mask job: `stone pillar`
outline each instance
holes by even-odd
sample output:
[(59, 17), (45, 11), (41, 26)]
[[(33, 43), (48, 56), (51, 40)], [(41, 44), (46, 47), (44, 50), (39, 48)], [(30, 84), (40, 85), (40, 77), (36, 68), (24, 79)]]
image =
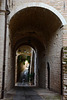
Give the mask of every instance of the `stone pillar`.
[(7, 85), (8, 75), (8, 69), (9, 65), (8, 67), (9, 59), (9, 44), (10, 46), (9, 37), (9, 23), (8, 25), (9, 22), (7, 20), (7, 30), (6, 43), (6, 53), (5, 66), (5, 90), (7, 90), (6, 87), (7, 89)]
[(4, 52), (4, 40), (5, 26), (5, 11), (4, 13), (5, 9), (5, 0), (0, 0), (0, 11), (1, 9), (0, 14), (0, 98), (1, 96), (2, 83), (2, 77), (3, 63), (3, 58), (4, 54), (3, 56)]

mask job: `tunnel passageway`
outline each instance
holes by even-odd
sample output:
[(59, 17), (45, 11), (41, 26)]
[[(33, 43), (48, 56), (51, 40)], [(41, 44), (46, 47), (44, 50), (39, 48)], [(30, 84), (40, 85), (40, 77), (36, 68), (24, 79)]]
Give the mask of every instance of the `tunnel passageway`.
[[(33, 66), (31, 70), (32, 72), (36, 74), (34, 79), (36, 80), (34, 82), (33, 80), (35, 86), (41, 88), (47, 89), (48, 87), (53, 91), (55, 91), (60, 94), (61, 90), (61, 71), (60, 67), (61, 65), (60, 58), (60, 54), (62, 46), (62, 34), (63, 34), (61, 29), (62, 23), (60, 19), (51, 11), (47, 9), (39, 7), (27, 7), (27, 8), (19, 10), (16, 14), (15, 12), (14, 14), (10, 20), (9, 27), (9, 32), (10, 30), (9, 37), (10, 35), (9, 51), (8, 56), (9, 54), (8, 65), (8, 69), (6, 75), (7, 77), (9, 74), (9, 79), (7, 79), (6, 84), (6, 91), (8, 91), (12, 89), (15, 85), (15, 83), (19, 82), (17, 76), (21, 76), (21, 74), (16, 74), (20, 71), (16, 70), (16, 69), (20, 67), (23, 68), (23, 66), (19, 65), (17, 66), (19, 67), (15, 67), (17, 63), (15, 63), (15, 60), (18, 61), (14, 58), (18, 57), (16, 53), (17, 49), (22, 46), (25, 45), (29, 46), (35, 50), (35, 54), (34, 58), (35, 58), (32, 63), (34, 62), (34, 64), (33, 64), (36, 68), (36, 72), (34, 71), (32, 71), (34, 68)], [(47, 62), (49, 63), (50, 71), (48, 71), (47, 66), (48, 68)], [(23, 64), (26, 59), (27, 58), (23, 58), (23, 63), (20, 64), (26, 65), (24, 64)], [(21, 90), (20, 87), (18, 92), (20, 91), (23, 91), (23, 89)], [(31, 76), (31, 73), (27, 75)], [(22, 81), (24, 84), (24, 79)], [(19, 96), (15, 94), (14, 96)], [(22, 72), (21, 69), (20, 72)], [(51, 73), (50, 74), (50, 75), (47, 74)], [(23, 95), (24, 99), (26, 96), (24, 97)], [(49, 79), (48, 77), (49, 75)], [(32, 100), (34, 100), (33, 98)], [(28, 47), (27, 48), (28, 50)], [(21, 56), (22, 58), (22, 55)], [(34, 74), (33, 75), (34, 77)], [(30, 84), (30, 81), (29, 82)], [(27, 92), (28, 94), (28, 91)], [(20, 97), (21, 99), (21, 96)]]
[(36, 86), (36, 65), (35, 61), (36, 57), (35, 58), (36, 54), (33, 48), (29, 47), (31, 46), (24, 45), (24, 46), (19, 47), (17, 51), (16, 50), (16, 55), (15, 59), (16, 57), (15, 62), (15, 86), (21, 86), (19, 85), (24, 86), (32, 86), (30, 85)]

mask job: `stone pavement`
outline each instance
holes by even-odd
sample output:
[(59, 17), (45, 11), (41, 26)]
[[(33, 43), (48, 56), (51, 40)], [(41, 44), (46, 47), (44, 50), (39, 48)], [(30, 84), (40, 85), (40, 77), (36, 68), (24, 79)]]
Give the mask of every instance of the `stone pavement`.
[(28, 87), (22, 87), (24, 88), (20, 87), (15, 87), (15, 88), (8, 92), (7, 95), (6, 95), (4, 100), (61, 100), (61, 96), (60, 95), (56, 93), (45, 89), (40, 88), (36, 88), (30, 87), (32, 88)]

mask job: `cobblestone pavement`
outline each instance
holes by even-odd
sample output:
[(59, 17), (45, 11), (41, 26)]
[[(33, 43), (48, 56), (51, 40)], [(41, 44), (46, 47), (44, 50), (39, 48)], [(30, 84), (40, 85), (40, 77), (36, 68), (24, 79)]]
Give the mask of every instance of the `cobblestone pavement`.
[(15, 87), (15, 88), (8, 92), (7, 95), (6, 95), (4, 100), (61, 100), (61, 96), (60, 95), (56, 93), (45, 89), (39, 88), (34, 88), (30, 87), (32, 88), (28, 87), (23, 87), (25, 88), (19, 87)]

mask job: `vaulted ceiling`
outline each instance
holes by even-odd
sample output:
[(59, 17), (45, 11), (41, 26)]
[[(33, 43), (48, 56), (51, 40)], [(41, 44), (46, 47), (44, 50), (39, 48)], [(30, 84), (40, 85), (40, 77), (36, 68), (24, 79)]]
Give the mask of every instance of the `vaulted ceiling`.
[(51, 37), (57, 30), (61, 25), (62, 24), (60, 20), (55, 14), (48, 10), (43, 8), (37, 7), (29, 7), (27, 8), (26, 8), (22, 10), (21, 10), (14, 15), (10, 21), (10, 26), (9, 24), (10, 31), (10, 35), (13, 45), (20, 43), (18, 41), (22, 40), (21, 41), (21, 42), (28, 41), (28, 43), (30, 39), (33, 40), (32, 42), (32, 46), (33, 44), (37, 46), (39, 42), (40, 45), (40, 43), (44, 45), (47, 42), (48, 38), (52, 38)]

